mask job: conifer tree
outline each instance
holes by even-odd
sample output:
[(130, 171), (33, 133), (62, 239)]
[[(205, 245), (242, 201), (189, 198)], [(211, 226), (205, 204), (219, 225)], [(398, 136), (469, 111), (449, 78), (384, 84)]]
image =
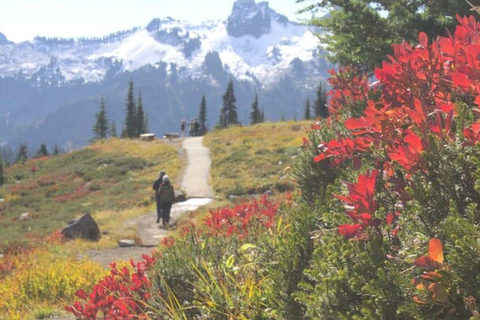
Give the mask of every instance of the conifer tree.
[(108, 120), (105, 107), (105, 102), (103, 96), (101, 99), (99, 112), (95, 115), (96, 119), (95, 125), (94, 125), (92, 130), (94, 134), (93, 140), (105, 139), (107, 137), (108, 129)]
[(133, 80), (130, 79), (128, 92), (126, 102), (126, 108), (125, 127), (122, 133), (122, 137), (129, 138), (133, 138), (137, 136), (138, 130), (136, 110), (136, 105), (134, 99), (134, 85)]
[(228, 84), (227, 89), (223, 97), (223, 107), (220, 114), (220, 124), (222, 128), (226, 128), (230, 125), (239, 124), (238, 116), (236, 107), (235, 102), (236, 104), (236, 99), (234, 93), (233, 85), (233, 81), (231, 79)]
[(310, 120), (311, 118), (311, 111), (310, 100), (307, 98), (306, 102), (305, 107), (304, 119), (306, 120)]
[(142, 129), (143, 133), (148, 133), (149, 131), (149, 120), (147, 112), (146, 114), (145, 112), (144, 116), (143, 131)]
[(206, 101), (206, 99), (205, 94), (203, 94), (200, 106), (199, 114), (198, 118), (199, 124), (199, 135), (203, 135), (206, 134), (207, 130), (206, 124), (207, 120)]
[(251, 125), (256, 124), (262, 122), (260, 108), (259, 110), (258, 101), (258, 94), (256, 94), (255, 97), (254, 101), (252, 104), (252, 110), (250, 114), (251, 124)]
[(265, 115), (264, 108), (262, 108), (261, 115), (261, 122), (265, 122)]
[(0, 156), (0, 186), (2, 186), (5, 182), (6, 178), (5, 180), (5, 175), (3, 167), (3, 159), (1, 155)]
[(45, 143), (44, 143), (42, 144), (41, 144), (38, 151), (37, 152), (37, 157), (43, 157), (48, 156), (50, 155)]
[(58, 146), (55, 146), (53, 152), (53, 154), (54, 156), (59, 154), (60, 152)]
[(28, 159), (28, 148), (26, 143), (24, 144), (20, 144), (18, 153), (17, 158), (17, 162), (20, 163), (25, 163)]
[(141, 134), (146, 132), (145, 121), (145, 116), (142, 103), (142, 94), (140, 89), (137, 105), (136, 114), (137, 127), (136, 130), (136, 136), (138, 136)]
[(110, 136), (116, 138), (117, 136), (117, 131), (116, 126), (114, 121), (112, 121), (110, 128)]
[(324, 82), (320, 82), (320, 83), (317, 89), (317, 98), (314, 103), (315, 115), (317, 117), (327, 118), (328, 116), (327, 97), (326, 86)]

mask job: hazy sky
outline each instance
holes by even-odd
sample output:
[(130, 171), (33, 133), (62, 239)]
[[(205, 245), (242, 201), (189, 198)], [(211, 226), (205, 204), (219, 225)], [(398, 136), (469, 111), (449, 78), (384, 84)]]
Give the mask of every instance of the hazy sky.
[[(10, 40), (17, 42), (32, 40), (35, 36), (58, 37), (98, 37), (137, 26), (144, 27), (154, 18), (161, 18), (170, 16), (176, 19), (192, 22), (199, 22), (207, 20), (225, 20), (229, 17), (234, 0), (4, 0), (0, 6), (0, 31)], [(269, 0), (270, 7), (279, 13), (286, 15), (291, 20), (296, 21), (303, 17), (295, 14), (303, 6), (292, 0)]]

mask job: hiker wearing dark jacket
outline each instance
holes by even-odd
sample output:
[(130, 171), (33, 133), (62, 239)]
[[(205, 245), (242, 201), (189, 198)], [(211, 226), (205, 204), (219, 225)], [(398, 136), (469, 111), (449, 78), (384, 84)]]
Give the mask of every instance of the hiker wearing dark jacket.
[(159, 175), (155, 181), (152, 187), (155, 192), (156, 205), (157, 213), (157, 222), (158, 224), (163, 217), (160, 195), (160, 187), (163, 181), (163, 177), (165, 176), (165, 172), (161, 171)]
[(169, 178), (167, 175), (163, 176), (163, 181), (161, 185), (159, 190), (161, 207), (163, 214), (163, 224), (164, 228), (169, 226), (171, 208), (175, 198), (174, 189), (169, 180)]

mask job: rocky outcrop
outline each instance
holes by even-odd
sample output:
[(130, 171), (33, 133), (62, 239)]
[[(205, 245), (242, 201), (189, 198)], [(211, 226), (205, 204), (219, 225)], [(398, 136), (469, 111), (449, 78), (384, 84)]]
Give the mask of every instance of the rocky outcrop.
[(61, 233), (68, 239), (72, 239), (79, 238), (85, 239), (93, 241), (98, 241), (100, 238), (100, 231), (98, 225), (90, 214), (91, 213), (87, 213), (80, 218), (70, 221), (68, 225), (64, 227)]
[(4, 45), (11, 44), (12, 42), (8, 40), (6, 36), (2, 33), (0, 33), (0, 45)]
[(289, 22), (288, 18), (276, 12), (270, 8), (268, 2), (259, 2), (258, 4), (253, 0), (237, 0), (234, 4), (230, 15), (227, 21), (227, 31), (230, 36), (239, 37), (246, 35), (250, 35), (258, 38), (263, 35), (270, 32), (272, 21), (276, 21), (281, 24), (285, 24)]

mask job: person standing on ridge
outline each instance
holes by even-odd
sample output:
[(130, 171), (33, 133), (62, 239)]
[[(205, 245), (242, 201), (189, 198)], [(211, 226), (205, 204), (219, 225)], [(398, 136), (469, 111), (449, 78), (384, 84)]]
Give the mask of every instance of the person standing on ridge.
[(161, 171), (159, 175), (156, 179), (152, 187), (155, 192), (156, 206), (157, 214), (157, 218), (156, 222), (159, 223), (161, 218), (163, 218), (163, 214), (162, 209), (160, 195), (160, 187), (162, 183), (164, 175), (165, 176), (166, 175), (164, 171)]
[(184, 118), (181, 123), (181, 134), (184, 138), (185, 137), (186, 121)]
[(163, 228), (169, 228), (170, 214), (171, 208), (175, 199), (174, 189), (169, 180), (169, 178), (166, 174), (162, 179), (162, 183), (159, 190), (160, 197), (160, 201), (163, 214)]

